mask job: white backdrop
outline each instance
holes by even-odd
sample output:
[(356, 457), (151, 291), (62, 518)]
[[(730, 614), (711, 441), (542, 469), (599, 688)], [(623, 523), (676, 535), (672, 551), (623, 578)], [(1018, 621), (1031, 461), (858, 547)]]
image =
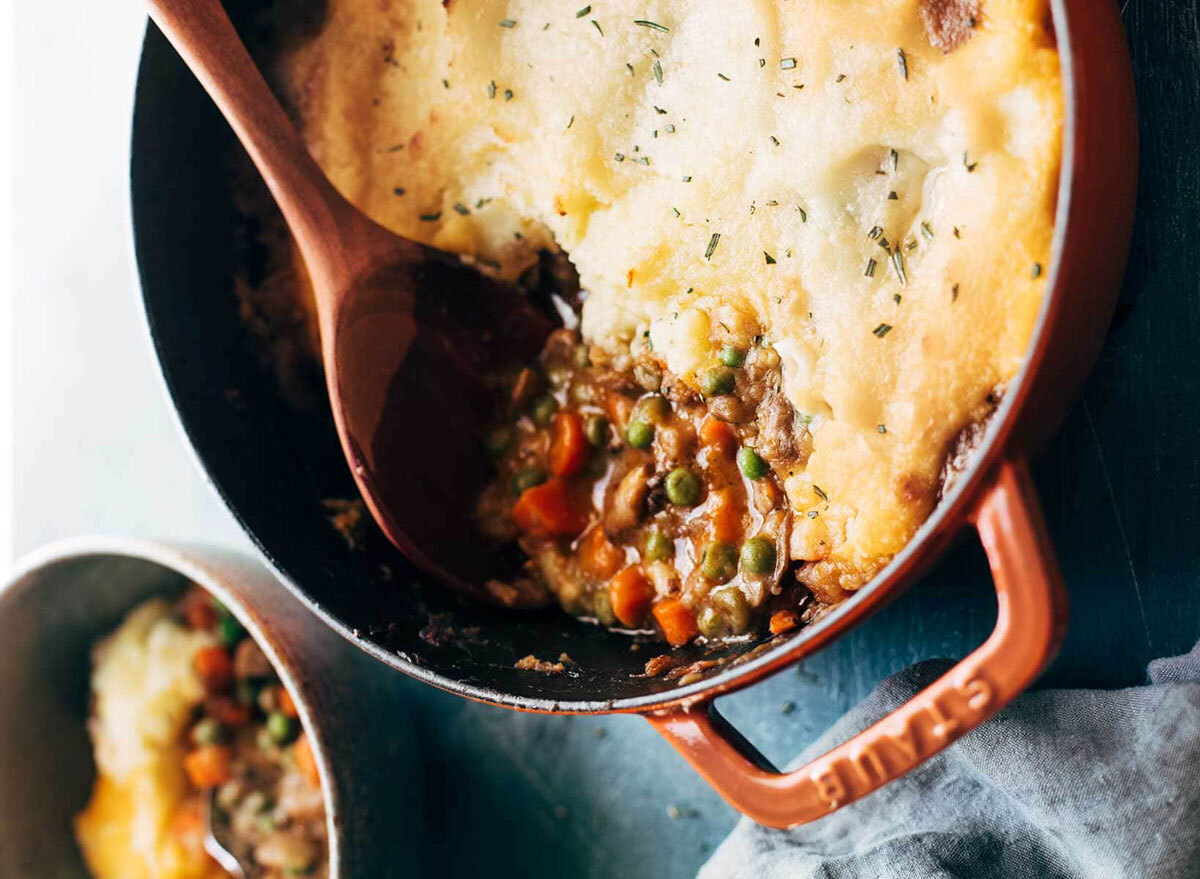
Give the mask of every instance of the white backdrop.
[(11, 163), (13, 40), (12, 25), (12, 3), (0, 4), (0, 46), (4, 47), (3, 57), (9, 59), (0, 68), (0, 571), (8, 567), (12, 557), (12, 347), (11, 320), (12, 286), (12, 167)]
[(140, 2), (37, 1), (1, 4), (15, 17), (13, 179), (13, 346), (12, 549), (19, 554), (56, 537), (88, 532), (128, 533), (245, 546), (246, 542), (200, 475), (169, 408), (146, 336), (133, 266), (128, 189), (128, 148), (134, 80), (145, 18)]

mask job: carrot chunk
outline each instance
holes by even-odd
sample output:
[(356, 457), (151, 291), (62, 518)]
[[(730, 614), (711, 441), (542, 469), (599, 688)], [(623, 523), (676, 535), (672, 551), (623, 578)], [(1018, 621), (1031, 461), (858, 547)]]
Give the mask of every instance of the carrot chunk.
[(713, 493), (714, 501), (710, 518), (711, 539), (736, 545), (741, 543), (743, 536), (743, 511), (732, 490), (725, 489)]
[(586, 524), (586, 516), (579, 510), (571, 497), (566, 484), (562, 479), (556, 478), (525, 490), (514, 506), (511, 513), (513, 520), (521, 530), (534, 535), (559, 537), (577, 535)]
[(731, 455), (736, 447), (737, 437), (730, 425), (715, 418), (709, 417), (701, 424), (700, 435), (701, 441), (703, 445), (719, 450), (722, 454)]
[(632, 627), (640, 624), (649, 608), (655, 593), (652, 584), (637, 566), (628, 566), (611, 579), (609, 586), (609, 595), (614, 615), (622, 624)]
[(769, 629), (772, 634), (780, 634), (795, 628), (800, 622), (799, 617), (794, 611), (788, 610), (781, 610), (776, 612), (770, 617), (769, 624)]
[(595, 579), (602, 580), (612, 577), (619, 569), (625, 557), (624, 553), (609, 540), (603, 528), (597, 525), (582, 541), (578, 550), (578, 557), (582, 570)]
[(590, 447), (585, 434), (584, 421), (581, 415), (575, 412), (560, 412), (553, 415), (549, 459), (550, 470), (555, 476), (568, 477), (576, 474), (585, 466), (589, 455)]
[(652, 612), (667, 641), (673, 646), (681, 646), (688, 643), (700, 633), (694, 614), (678, 598), (666, 598), (654, 605)]
[(287, 688), (281, 686), (279, 690), (278, 706), (281, 713), (290, 718), (298, 718), (299, 714), (297, 707), (290, 693)]
[(206, 745), (192, 751), (184, 757), (183, 763), (186, 774), (193, 787), (200, 789), (207, 789), (219, 786), (231, 778), (231, 754), (229, 746), (217, 745)]
[(293, 752), (297, 765), (301, 772), (313, 787), (320, 787), (320, 781), (318, 768), (307, 733), (301, 734), (294, 744)]
[(196, 654), (193, 660), (193, 666), (206, 690), (211, 693), (221, 692), (229, 687), (233, 679), (233, 664), (226, 650), (217, 644), (200, 649)]
[(611, 392), (606, 396), (604, 405), (610, 419), (620, 434), (624, 434), (630, 418), (634, 404), (633, 400), (621, 394)]

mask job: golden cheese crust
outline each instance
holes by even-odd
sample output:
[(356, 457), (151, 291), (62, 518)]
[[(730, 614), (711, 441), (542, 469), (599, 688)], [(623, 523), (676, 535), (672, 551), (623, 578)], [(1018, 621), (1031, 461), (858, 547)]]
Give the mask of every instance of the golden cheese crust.
[(370, 215), (401, 234), (469, 255), (513, 278), (546, 246), (569, 253), (589, 294), (582, 319), (585, 335), (619, 364), (633, 343), (688, 382), (726, 345), (762, 337), (782, 356), (784, 392), (798, 414), (796, 429), (811, 433), (811, 456), (784, 479), (795, 516), (790, 548), (823, 598), (836, 599), (867, 580), (910, 539), (936, 503), (939, 473), (955, 436), (989, 412), (993, 393), (1012, 379), (1022, 363), (1045, 289), (1058, 187), (1062, 118), (1059, 63), (1046, 0), (685, 0), (568, 5), (534, 0), (333, 0), (323, 32), (285, 60), (283, 77), (314, 154), (339, 188)]

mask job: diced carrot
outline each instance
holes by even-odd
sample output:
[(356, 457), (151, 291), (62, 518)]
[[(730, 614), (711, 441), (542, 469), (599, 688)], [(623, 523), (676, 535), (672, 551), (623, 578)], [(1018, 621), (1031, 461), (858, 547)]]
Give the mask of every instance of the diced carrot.
[(278, 706), (281, 713), (290, 718), (298, 718), (299, 713), (292, 697), (287, 688), (281, 686), (279, 691)]
[(226, 650), (217, 644), (200, 649), (196, 654), (193, 660), (193, 665), (206, 690), (211, 693), (221, 692), (228, 688), (233, 679), (233, 667), (232, 662)]
[(320, 781), (318, 768), (307, 733), (301, 734), (294, 744), (293, 752), (297, 765), (301, 772), (313, 787), (320, 787)]
[(562, 479), (555, 478), (524, 491), (512, 509), (511, 516), (520, 529), (531, 534), (541, 536), (572, 536), (578, 534), (586, 524), (586, 517), (579, 509), (571, 497), (566, 484)]
[(553, 416), (549, 463), (551, 472), (556, 476), (569, 477), (579, 472), (587, 462), (590, 446), (586, 438), (583, 417), (578, 412), (559, 412)]
[(243, 726), (249, 723), (252, 718), (251, 710), (248, 706), (242, 705), (225, 696), (217, 696), (204, 700), (204, 710), (206, 714), (226, 726), (235, 727)]
[(189, 628), (196, 630), (208, 630), (213, 628), (216, 624), (218, 616), (217, 609), (211, 597), (200, 589), (191, 589), (183, 598), (181, 602), (182, 613), (185, 621)]
[(795, 628), (800, 622), (799, 617), (796, 613), (790, 610), (781, 610), (774, 613), (769, 620), (769, 629), (772, 634), (780, 634)]
[(730, 425), (713, 417), (708, 417), (701, 426), (700, 437), (703, 445), (719, 450), (722, 454), (732, 455), (736, 447), (737, 437)]
[(733, 544), (740, 544), (743, 536), (743, 518), (741, 505), (737, 503), (733, 491), (729, 489), (713, 492), (714, 500), (710, 517), (710, 530), (712, 539)]
[(189, 780), (194, 788), (207, 789), (219, 786), (231, 778), (231, 754), (229, 746), (217, 745), (207, 745), (195, 749), (184, 757), (183, 765)]
[(598, 580), (604, 580), (613, 576), (618, 570), (625, 557), (624, 553), (609, 540), (603, 528), (598, 525), (583, 540), (578, 549), (578, 556), (581, 568), (587, 574)]
[(677, 598), (666, 598), (654, 605), (652, 612), (667, 641), (673, 646), (681, 646), (688, 643), (700, 633), (694, 614)]
[(652, 584), (637, 566), (628, 566), (611, 579), (609, 586), (609, 596), (614, 614), (621, 623), (631, 627), (640, 624), (644, 618), (655, 592)]
[(608, 393), (605, 403), (605, 407), (611, 420), (619, 433), (624, 433), (631, 415), (634, 404), (632, 399), (616, 392)]

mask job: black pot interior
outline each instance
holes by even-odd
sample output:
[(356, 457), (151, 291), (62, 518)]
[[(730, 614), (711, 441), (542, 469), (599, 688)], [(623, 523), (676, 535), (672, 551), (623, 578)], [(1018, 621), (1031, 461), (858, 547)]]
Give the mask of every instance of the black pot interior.
[[(223, 119), (161, 34), (150, 25), (139, 72), (132, 144), (132, 194), (137, 256), (147, 315), (166, 383), (188, 437), (208, 475), (236, 518), (291, 589), (346, 636), (392, 666), (464, 695), (525, 707), (601, 710), (675, 688), (674, 682), (643, 676), (645, 661), (663, 652), (663, 645), (604, 630), (557, 611), (516, 614), (467, 605), (421, 574), (370, 524), (354, 547), (332, 526), (325, 499), (357, 497), (325, 402), (303, 412), (287, 402), (275, 372), (265, 365), (240, 313), (233, 280), (239, 263), (251, 257), (237, 229), (245, 222), (235, 209), (233, 179), (242, 151)], [(573, 661), (561, 675), (517, 670), (513, 663), (528, 655), (555, 662), (565, 652)], [(736, 644), (716, 651), (693, 647), (689, 658), (718, 659), (747, 652), (754, 644)], [(227, 4), (233, 14), (255, 4)]]

